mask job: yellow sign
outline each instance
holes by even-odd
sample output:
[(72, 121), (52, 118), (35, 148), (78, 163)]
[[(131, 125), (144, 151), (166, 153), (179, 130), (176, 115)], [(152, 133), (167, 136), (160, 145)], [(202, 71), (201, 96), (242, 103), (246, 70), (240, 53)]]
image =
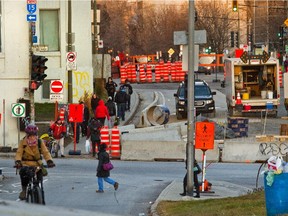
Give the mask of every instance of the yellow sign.
[(284, 22), (284, 23), (286, 26), (287, 28), (288, 26), (288, 17)]
[(174, 51), (175, 52), (171, 47), (168, 51), (168, 52), (170, 56), (173, 55)]

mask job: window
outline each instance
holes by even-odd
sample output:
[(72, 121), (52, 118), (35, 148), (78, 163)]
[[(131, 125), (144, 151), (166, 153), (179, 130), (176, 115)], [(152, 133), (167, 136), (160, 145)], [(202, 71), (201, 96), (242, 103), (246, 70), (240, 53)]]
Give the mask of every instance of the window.
[(50, 86), (51, 80), (46, 80), (46, 78), (43, 82), (42, 87), (42, 98), (45, 99), (50, 99)]
[(60, 51), (59, 46), (60, 48), (59, 41), (59, 15), (58, 10), (40, 10), (40, 26), (39, 24), (40, 30), (40, 45), (47, 45), (48, 47), (48, 51)]

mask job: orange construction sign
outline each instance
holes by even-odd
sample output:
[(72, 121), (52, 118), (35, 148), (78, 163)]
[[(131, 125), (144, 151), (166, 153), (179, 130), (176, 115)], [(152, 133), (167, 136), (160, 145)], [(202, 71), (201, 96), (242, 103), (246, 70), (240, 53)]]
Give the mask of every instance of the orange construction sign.
[(196, 122), (196, 131), (195, 136), (196, 134), (195, 141), (195, 149), (200, 149), (205, 150), (210, 149), (214, 149), (214, 123), (208, 122)]

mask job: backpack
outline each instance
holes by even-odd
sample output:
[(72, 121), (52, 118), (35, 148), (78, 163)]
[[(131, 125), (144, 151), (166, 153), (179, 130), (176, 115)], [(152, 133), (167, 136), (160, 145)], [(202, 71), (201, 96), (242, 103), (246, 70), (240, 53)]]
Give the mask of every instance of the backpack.
[(108, 102), (107, 101), (106, 106), (108, 109), (109, 115), (111, 116), (115, 116), (116, 114), (116, 108), (114, 102)]

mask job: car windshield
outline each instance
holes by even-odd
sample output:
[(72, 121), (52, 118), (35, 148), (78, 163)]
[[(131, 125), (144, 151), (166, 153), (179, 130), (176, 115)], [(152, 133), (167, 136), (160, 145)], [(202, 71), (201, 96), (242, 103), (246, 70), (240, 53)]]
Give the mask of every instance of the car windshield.
[[(210, 96), (211, 94), (211, 93), (208, 87), (203, 85), (199, 86), (194, 86), (195, 92), (194, 91), (195, 96)], [(180, 88), (179, 96), (182, 97), (184, 97), (184, 87), (182, 88)]]

